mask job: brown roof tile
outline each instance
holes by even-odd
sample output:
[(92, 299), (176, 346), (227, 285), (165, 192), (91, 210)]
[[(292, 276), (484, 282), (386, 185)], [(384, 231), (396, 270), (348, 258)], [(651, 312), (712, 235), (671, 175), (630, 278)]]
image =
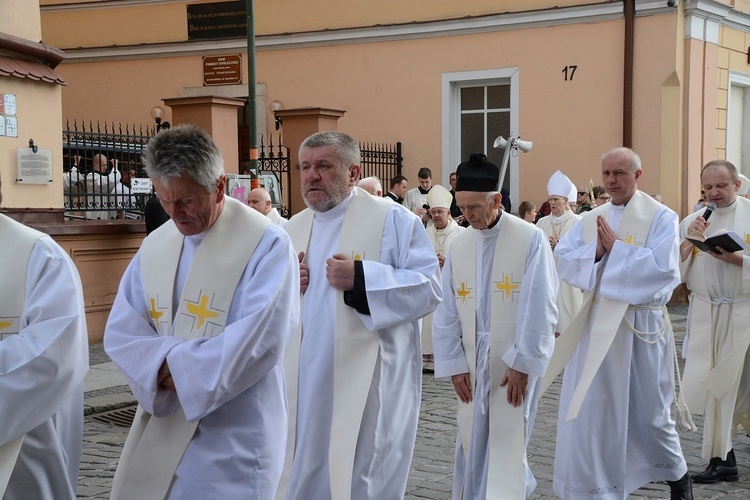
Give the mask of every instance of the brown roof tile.
[(19, 78), (26, 78), (37, 81), (43, 81), (64, 86), (67, 85), (66, 81), (52, 69), (40, 63), (4, 56), (0, 56), (0, 76), (13, 76)]

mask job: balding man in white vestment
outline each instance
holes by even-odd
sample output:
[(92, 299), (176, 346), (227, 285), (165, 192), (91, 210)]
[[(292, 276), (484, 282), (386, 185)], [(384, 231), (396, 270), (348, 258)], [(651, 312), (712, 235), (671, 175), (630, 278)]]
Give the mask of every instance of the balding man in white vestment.
[(171, 219), (149, 234), (124, 274), (103, 337), (106, 351), (124, 375), (140, 405), (123, 450), (113, 483), (112, 498), (140, 500), (146, 498), (201, 499), (238, 498), (273, 499), (283, 464), (287, 417), (282, 362), (284, 346), (296, 327), (299, 309), (299, 268), (287, 233), (254, 210), (224, 194), (226, 180), (221, 154), (210, 136), (194, 125), (183, 125), (159, 132), (149, 142), (142, 158), (160, 201)]
[(280, 215), (277, 208), (273, 207), (270, 194), (266, 189), (258, 187), (252, 190), (248, 195), (248, 205), (252, 208), (264, 215), (271, 220), (271, 222), (277, 225), (282, 226), (288, 221)]
[(309, 208), (294, 216), (286, 226), (300, 257), (303, 289), (300, 328), (286, 349), (285, 366), (290, 413), (287, 457), (277, 499), (341, 499), (372, 500), (403, 498), (416, 437), (421, 390), (420, 318), (433, 311), (442, 297), (438, 261), (418, 217), (392, 202), (373, 196), (354, 185), (360, 174), (360, 154), (357, 142), (341, 132), (320, 132), (305, 139), (299, 151), (303, 197)]
[(750, 250), (732, 252), (721, 249), (718, 253), (701, 251), (685, 238), (689, 236), (702, 235), (709, 236), (724, 229), (733, 231), (744, 240), (750, 240), (750, 201), (740, 196), (742, 181), (735, 166), (726, 160), (714, 160), (704, 165), (701, 175), (701, 184), (707, 201), (717, 206), (708, 217), (706, 208), (691, 214), (680, 224), (682, 277), (691, 292), (688, 327), (687, 355), (683, 382), (688, 406), (693, 412), (704, 415), (702, 457), (710, 462), (703, 472), (691, 474), (695, 483), (733, 482), (740, 478), (732, 441), (739, 425), (750, 431), (750, 332)]
[(642, 173), (640, 158), (629, 148), (615, 148), (602, 156), (602, 178), (612, 201), (589, 212), (558, 242), (555, 251), (560, 278), (585, 292), (582, 310), (557, 340), (554, 355), (544, 379), (544, 388), (565, 368), (560, 399), (553, 486), (556, 495), (568, 499), (626, 499), (629, 494), (652, 481), (668, 481), (673, 500), (692, 500), (692, 489), (675, 424), (670, 415), (670, 406), (673, 399), (674, 343), (666, 305), (679, 281), (677, 214), (636, 188)]

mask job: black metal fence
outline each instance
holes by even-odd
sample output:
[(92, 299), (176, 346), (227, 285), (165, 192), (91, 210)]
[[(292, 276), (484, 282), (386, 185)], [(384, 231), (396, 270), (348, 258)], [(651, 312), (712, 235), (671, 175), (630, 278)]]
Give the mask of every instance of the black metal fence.
[[(72, 125), (68, 120), (63, 132), (64, 198), (66, 217), (70, 219), (91, 219), (140, 218), (151, 193), (137, 194), (131, 192), (130, 178), (147, 178), (141, 157), (142, 152), (150, 138), (157, 132), (155, 127), (91, 123), (74, 121)], [(289, 190), (297, 188), (291, 185), (290, 157), (288, 148), (282, 144), (282, 137), (270, 137), (267, 146), (261, 137), (258, 165), (259, 184), (271, 193), (273, 203), (283, 217), (290, 217)], [(387, 192), (391, 178), (402, 173), (401, 143), (384, 144), (360, 142), (362, 177), (378, 176)]]
[(266, 147), (264, 137), (261, 137), (259, 151), (258, 170), (260, 187), (262, 187), (269, 191), (272, 199), (272, 203), (278, 210), (282, 217), (287, 218), (291, 217), (290, 208), (289, 197), (284, 195), (284, 186), (291, 190), (291, 177), (289, 148), (282, 145), (282, 139), (280, 134), (276, 138), (277, 143), (273, 144), (274, 138), (272, 134)]
[(373, 176), (377, 176), (380, 180), (385, 194), (389, 189), (391, 179), (398, 175), (402, 175), (402, 145), (400, 141), (393, 144), (380, 144), (367, 142), (365, 143), (360, 143), (361, 156), (362, 178)]
[(151, 136), (156, 132), (155, 127), (137, 127), (133, 125), (97, 124), (74, 121), (72, 126), (68, 120), (63, 135), (63, 177), (64, 203), (67, 218), (92, 219), (141, 218), (149, 194), (132, 194), (129, 183), (131, 177), (146, 177), (141, 158), (142, 151)]

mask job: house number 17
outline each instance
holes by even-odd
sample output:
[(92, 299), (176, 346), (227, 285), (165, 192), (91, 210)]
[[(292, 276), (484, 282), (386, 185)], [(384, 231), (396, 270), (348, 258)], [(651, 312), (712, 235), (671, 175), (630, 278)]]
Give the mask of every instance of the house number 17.
[(576, 69), (577, 69), (577, 65), (571, 65), (563, 68), (562, 72), (564, 76), (564, 80), (567, 81), (571, 80), (572, 82)]

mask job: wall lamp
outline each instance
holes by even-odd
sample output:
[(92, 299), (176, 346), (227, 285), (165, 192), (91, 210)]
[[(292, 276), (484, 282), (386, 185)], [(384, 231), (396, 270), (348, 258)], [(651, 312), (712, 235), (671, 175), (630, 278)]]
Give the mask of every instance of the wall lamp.
[(279, 100), (273, 100), (269, 105), (269, 110), (274, 114), (275, 122), (275, 129), (278, 131), (281, 126), (283, 125), (283, 121), (282, 117), (278, 116), (276, 112), (284, 109), (284, 103)]
[(168, 121), (161, 122), (166, 115), (164, 108), (160, 106), (154, 106), (150, 112), (151, 117), (155, 120), (157, 133), (163, 129), (169, 129), (171, 125)]

